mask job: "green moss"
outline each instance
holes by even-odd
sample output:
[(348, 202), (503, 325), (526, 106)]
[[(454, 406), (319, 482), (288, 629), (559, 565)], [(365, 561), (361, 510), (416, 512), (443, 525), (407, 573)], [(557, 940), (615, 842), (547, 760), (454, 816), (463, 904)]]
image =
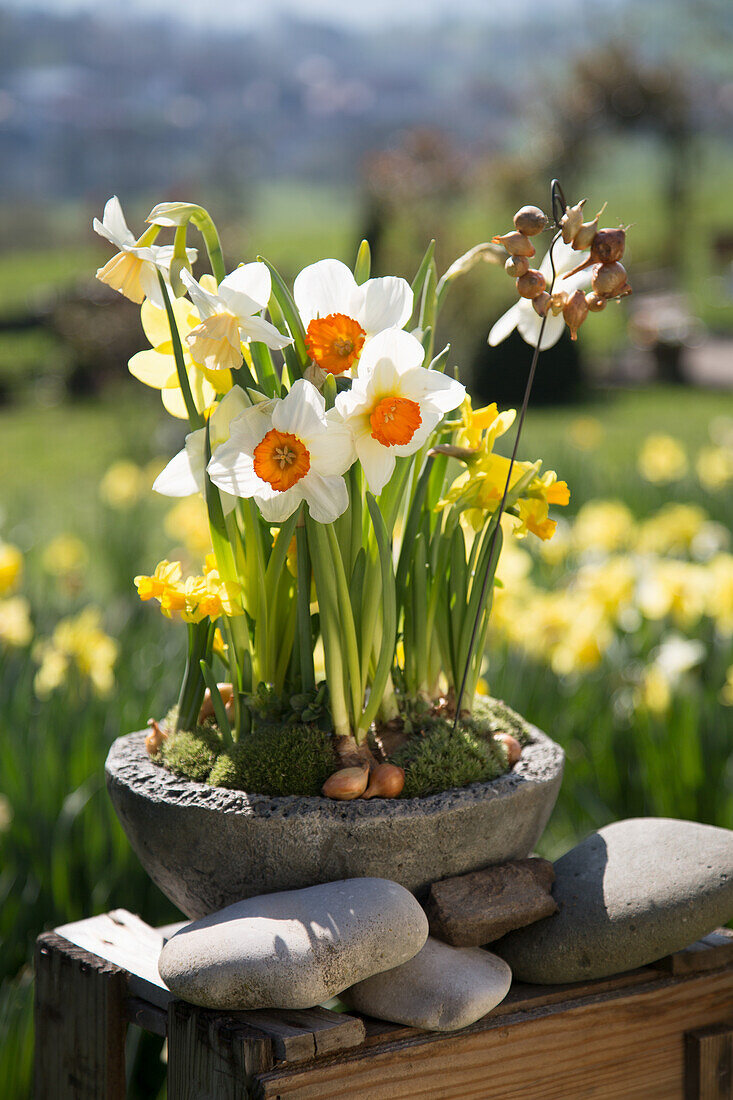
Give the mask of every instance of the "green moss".
[(326, 779), (334, 770), (335, 762), (330, 735), (309, 724), (292, 724), (288, 726), (261, 725), (250, 735), (243, 737), (234, 747), (233, 751), (223, 752), (216, 761), (208, 780), (211, 785), (244, 790), (269, 796), (304, 795), (318, 795)]
[(218, 732), (212, 726), (200, 726), (193, 732), (182, 731), (170, 735), (163, 744), (156, 760), (164, 765), (175, 774), (183, 777), (206, 783), (223, 747)]
[(475, 782), (487, 782), (505, 773), (508, 769), (506, 750), (490, 736), (495, 732), (508, 732), (524, 742), (528, 741), (528, 732), (522, 719), (502, 703), (492, 699), (476, 697), (473, 716), (460, 722), (454, 734), (452, 721), (442, 717), (427, 717), (422, 720), (422, 730), (411, 737), (391, 758), (393, 762), (405, 768), (405, 785), (402, 797), (422, 797), (445, 790), (463, 787)]

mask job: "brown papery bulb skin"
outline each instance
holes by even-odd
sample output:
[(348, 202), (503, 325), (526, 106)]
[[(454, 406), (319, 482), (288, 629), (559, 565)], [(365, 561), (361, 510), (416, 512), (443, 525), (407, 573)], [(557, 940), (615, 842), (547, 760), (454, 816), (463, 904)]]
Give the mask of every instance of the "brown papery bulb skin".
[(608, 228), (600, 229), (595, 235), (591, 245), (590, 258), (593, 262), (610, 263), (620, 260), (623, 256), (625, 248), (626, 230), (619, 228)]
[(516, 287), (517, 291), (520, 296), (531, 300), (537, 297), (545, 291), (546, 287), (546, 278), (539, 270), (529, 269), (525, 274), (516, 280)]
[(515, 214), (513, 219), (516, 229), (523, 234), (527, 236), (533, 236), (541, 232), (547, 226), (547, 217), (541, 209), (535, 206), (524, 206)]
[(623, 265), (618, 262), (598, 264), (594, 269), (591, 281), (592, 290), (600, 297), (613, 297), (627, 284), (627, 274)]
[[(231, 683), (225, 682), (216, 684), (227, 711), (229, 717), (229, 709), (233, 710), (233, 687)], [(200, 724), (208, 717), (212, 717), (215, 713), (213, 703), (208, 687), (205, 692), (203, 702), (197, 718)]]
[(577, 338), (577, 331), (587, 317), (589, 310), (583, 291), (578, 289), (569, 298), (563, 310), (563, 316), (570, 330), (571, 340), (575, 341)]
[(497, 236), (492, 239), (492, 243), (500, 244), (513, 256), (533, 257), (535, 254), (535, 249), (528, 237), (521, 233), (516, 231), (512, 231), (501, 236)]
[(363, 767), (355, 767), (342, 769), (334, 773), (327, 779), (322, 788), (323, 797), (339, 800), (352, 800), (361, 796), (366, 789), (369, 779), (369, 769), (367, 765)]
[(529, 269), (529, 261), (526, 257), (520, 256), (510, 256), (505, 263), (505, 271), (514, 278), (518, 278), (524, 275)]
[(532, 299), (532, 305), (535, 311), (541, 318), (546, 316), (550, 308), (551, 296), (547, 291), (544, 291)]
[(568, 207), (560, 222), (562, 233), (562, 239), (567, 244), (572, 242), (583, 224), (582, 210), (587, 200), (583, 199), (579, 203), (572, 207)]
[(509, 766), (512, 767), (519, 761), (522, 753), (522, 747), (518, 740), (508, 733), (498, 733), (494, 735), (494, 740), (504, 745), (507, 752)]
[(586, 295), (586, 302), (590, 312), (599, 312), (606, 308), (607, 303), (607, 299), (598, 296), (594, 291)]
[(374, 768), (370, 776), (367, 788), (363, 795), (366, 800), (373, 797), (394, 798), (399, 796), (404, 786), (405, 778), (404, 768), (387, 763), (383, 763)]

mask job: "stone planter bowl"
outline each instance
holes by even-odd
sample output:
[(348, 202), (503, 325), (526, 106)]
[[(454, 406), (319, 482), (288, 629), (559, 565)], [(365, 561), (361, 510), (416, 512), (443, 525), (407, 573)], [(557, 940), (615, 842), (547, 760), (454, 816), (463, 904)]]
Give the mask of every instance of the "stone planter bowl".
[(111, 747), (106, 764), (107, 787), (115, 809), (132, 846), (149, 876), (186, 916), (196, 919), (241, 899), (268, 892), (297, 888), (352, 877), (381, 877), (397, 881), (419, 897), (433, 881), (530, 854), (543, 831), (555, 803), (561, 785), (564, 751), (538, 729), (530, 727), (531, 739), (514, 770), (494, 780), (421, 798), (340, 802), (317, 797), (269, 797), (215, 787), (183, 779), (151, 763), (144, 746), (146, 730), (118, 738)]

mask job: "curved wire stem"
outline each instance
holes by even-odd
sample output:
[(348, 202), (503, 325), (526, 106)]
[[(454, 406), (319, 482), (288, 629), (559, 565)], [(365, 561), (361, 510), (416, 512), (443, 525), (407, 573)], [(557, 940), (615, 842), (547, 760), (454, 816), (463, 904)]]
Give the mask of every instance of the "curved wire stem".
[[(459, 721), (462, 703), (469, 672), (474, 653), (479, 626), (490, 579), (494, 574), (496, 566), (495, 556), (501, 517), (504, 511), (510, 488), (512, 475), (535, 375), (547, 318), (546, 314), (542, 319), (538, 338), (533, 354), (516, 431), (506, 480), (501, 501), (499, 505), (496, 525), (492, 534), (477, 610), (472, 629), (462, 680), (455, 704), (454, 733)], [(559, 181), (552, 180), (551, 191), (553, 219), (557, 228), (567, 205)], [(549, 249), (549, 256), (552, 274), (549, 293), (552, 293), (556, 278), (556, 272), (553, 254), (554, 248), (561, 235), (559, 228), (554, 236)]]

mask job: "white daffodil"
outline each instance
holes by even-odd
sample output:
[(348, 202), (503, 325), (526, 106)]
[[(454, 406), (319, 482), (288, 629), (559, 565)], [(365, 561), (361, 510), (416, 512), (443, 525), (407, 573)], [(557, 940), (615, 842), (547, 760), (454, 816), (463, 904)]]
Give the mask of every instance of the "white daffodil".
[(414, 336), (398, 328), (393, 328), (376, 335), (362, 354), (357, 375), (350, 390), (338, 395), (334, 409), (328, 413), (333, 424), (344, 423), (353, 433), (356, 452), (372, 492), (379, 493), (388, 482), (395, 468), (396, 457), (411, 455), (420, 448), (445, 414), (461, 404), (465, 396), (465, 386), (437, 371), (423, 368), (424, 348)]
[(285, 398), (266, 401), (245, 410), (231, 423), (229, 441), (216, 449), (208, 466), (209, 478), (222, 490), (237, 496), (254, 499), (266, 521), (272, 523), (282, 523), (305, 501), (314, 520), (321, 523), (331, 523), (347, 509), (349, 500), (343, 475), (354, 462), (354, 440), (347, 426), (328, 422), (323, 397), (312, 383), (302, 378), (295, 382)]
[[(494, 325), (490, 331), (488, 341), (491, 346), (496, 346), (509, 336), (516, 327), (526, 343), (536, 347), (539, 336), (542, 321), (534, 309), (531, 300), (520, 298)], [(585, 289), (590, 286), (592, 269), (588, 268), (564, 280), (563, 275), (587, 259), (587, 252), (575, 251), (561, 240), (556, 245), (553, 252), (556, 272), (555, 291), (564, 291), (570, 296), (578, 289)], [(544, 351), (557, 344), (566, 325), (561, 312), (556, 316), (550, 311), (547, 316), (540, 350)], [(549, 250), (539, 268), (549, 285), (552, 275)]]
[[(205, 490), (206, 449), (206, 427), (190, 433), (186, 436), (184, 448), (170, 461), (154, 482), (153, 490), (163, 495), (173, 497), (185, 497)], [(234, 386), (217, 405), (209, 420), (210, 446), (212, 451), (229, 439), (231, 421), (251, 406), (249, 400), (240, 387)], [(222, 492), (222, 504), (225, 514), (231, 512), (236, 504), (236, 497)]]
[(269, 270), (263, 262), (242, 265), (225, 277), (214, 292), (209, 291), (186, 271), (182, 271), (182, 279), (201, 318), (201, 322), (186, 337), (194, 361), (211, 370), (238, 369), (242, 362), (241, 342), (252, 340), (263, 343), (274, 349), (280, 349), (292, 343), (292, 338), (283, 335), (270, 323), (258, 315), (268, 304), (271, 292), (271, 279)]
[(302, 270), (294, 281), (294, 299), (306, 330), (306, 345), (312, 361), (326, 373), (340, 375), (352, 370), (369, 341), (381, 331), (394, 327), (401, 329), (410, 318), (413, 308), (413, 293), (409, 284), (402, 278), (391, 276), (371, 279), (359, 285), (350, 269), (343, 263), (334, 259), (324, 259)]
[[(106, 203), (101, 223), (96, 217), (93, 221), (93, 229), (120, 250), (102, 267), (97, 270), (96, 277), (138, 305), (147, 297), (160, 308), (165, 308), (158, 277), (159, 272), (168, 284), (170, 265), (174, 252), (173, 245), (159, 246), (144, 242), (158, 232), (157, 228), (147, 230), (140, 239), (136, 240), (126, 223), (119, 199), (115, 195)], [(188, 248), (186, 252), (189, 262), (194, 262), (197, 256), (196, 250)]]

